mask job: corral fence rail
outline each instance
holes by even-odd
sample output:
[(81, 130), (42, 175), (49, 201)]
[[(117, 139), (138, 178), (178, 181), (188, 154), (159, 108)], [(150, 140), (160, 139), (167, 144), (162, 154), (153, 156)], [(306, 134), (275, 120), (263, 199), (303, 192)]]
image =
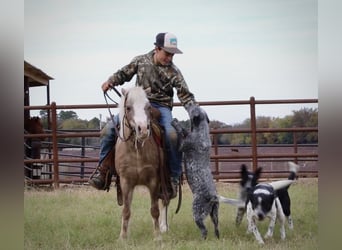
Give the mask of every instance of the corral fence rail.
[[(318, 103), (317, 99), (262, 100), (256, 100), (253, 96), (249, 100), (231, 101), (218, 101), (198, 102), (202, 106), (221, 106), (248, 105), (250, 109), (250, 128), (238, 129), (212, 129), (210, 132), (212, 136), (212, 144), (211, 165), (214, 178), (218, 181), (237, 181), (239, 177), (239, 166), (243, 163), (250, 163), (254, 170), (259, 166), (264, 167), (263, 176), (269, 178), (282, 178), (287, 177), (288, 171), (282, 167), (277, 166), (276, 162), (283, 164), (288, 161), (293, 161), (304, 166), (308, 165), (312, 167), (300, 169), (299, 177), (318, 177), (318, 168), (317, 164), (318, 158), (318, 145), (297, 144), (296, 134), (300, 132), (314, 132), (318, 133), (318, 127), (272, 128), (258, 128), (256, 124), (256, 105), (293, 104), (303, 104)], [(43, 158), (34, 159), (27, 157), (24, 158), (24, 169), (29, 170), (32, 174), (29, 176), (25, 176), (25, 185), (34, 185), (49, 184), (59, 189), (60, 183), (82, 183), (87, 182), (89, 177), (96, 167), (98, 160), (98, 154), (87, 156), (86, 149), (85, 138), (93, 137), (98, 138), (100, 135), (100, 130), (78, 130), (66, 131), (58, 130), (57, 125), (57, 110), (98, 109), (117, 108), (117, 104), (57, 105), (54, 101), (50, 105), (34, 106), (24, 106), (24, 110), (47, 110), (49, 119), (49, 129), (43, 134), (30, 134), (24, 133), (24, 139), (43, 137), (49, 138), (43, 144), (45, 149)], [(293, 144), (279, 145), (262, 145), (257, 143), (257, 133), (278, 133), (280, 132), (291, 132), (293, 135)], [(251, 134), (251, 145), (219, 145), (217, 139), (219, 135), (232, 133)], [(82, 138), (82, 145), (64, 146), (58, 143), (58, 138), (76, 138)], [(63, 147), (80, 148), (81, 154), (72, 155), (62, 153)], [(273, 152), (273, 150), (263, 150), (263, 148), (276, 148), (281, 146), (287, 149), (285, 152)], [(98, 153), (98, 147), (92, 148), (92, 150)], [(179, 103), (175, 103), (176, 107), (182, 105)], [(301, 150), (306, 148), (310, 148), (310, 150)], [(78, 169), (75, 171), (69, 169)]]

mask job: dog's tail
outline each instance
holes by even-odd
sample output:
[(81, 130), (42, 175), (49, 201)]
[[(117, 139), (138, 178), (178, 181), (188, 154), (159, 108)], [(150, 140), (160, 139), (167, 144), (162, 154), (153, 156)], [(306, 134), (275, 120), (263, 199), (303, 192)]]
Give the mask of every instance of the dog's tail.
[(220, 203), (224, 203), (229, 204), (235, 206), (239, 208), (245, 207), (245, 202), (239, 199), (233, 199), (224, 197), (220, 195), (217, 195), (218, 199)]
[(273, 188), (273, 189), (277, 191), (278, 190), (285, 188), (287, 188), (295, 181), (293, 180), (277, 180), (279, 181), (274, 181), (269, 183)]
[(288, 162), (288, 163), (290, 174), (288, 178), (288, 180), (295, 180), (297, 172), (298, 172), (300, 166), (299, 165), (294, 163), (295, 162)]

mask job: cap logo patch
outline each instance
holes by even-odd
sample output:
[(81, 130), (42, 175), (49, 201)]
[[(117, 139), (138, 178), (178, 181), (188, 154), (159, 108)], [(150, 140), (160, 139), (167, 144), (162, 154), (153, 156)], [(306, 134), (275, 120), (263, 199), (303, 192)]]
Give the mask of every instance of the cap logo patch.
[(170, 44), (171, 45), (177, 46), (177, 39), (175, 38), (170, 38), (170, 42), (169, 40)]

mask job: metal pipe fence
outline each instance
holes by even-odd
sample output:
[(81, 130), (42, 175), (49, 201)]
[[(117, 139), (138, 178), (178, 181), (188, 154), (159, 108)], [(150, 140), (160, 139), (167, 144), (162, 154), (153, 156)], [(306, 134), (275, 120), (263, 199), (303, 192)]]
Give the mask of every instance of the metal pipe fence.
[[(318, 133), (318, 127), (274, 128), (258, 128), (256, 124), (256, 114), (255, 109), (256, 105), (263, 104), (269, 105), (278, 104), (299, 104), (318, 103), (317, 99), (266, 100), (256, 100), (252, 96), (250, 100), (238, 101), (226, 101), (198, 102), (202, 106), (213, 106), (246, 105), (250, 106), (250, 119), (251, 123), (250, 128), (230, 129), (212, 129), (210, 132), (212, 136), (212, 142), (211, 165), (214, 178), (218, 181), (237, 181), (239, 177), (239, 168), (242, 163), (249, 163), (254, 170), (259, 166), (263, 166), (263, 178), (282, 178), (287, 177), (288, 173), (282, 166), (285, 161), (293, 161), (304, 165), (299, 174), (300, 177), (318, 177), (318, 165), (317, 167), (318, 155), (317, 144), (311, 145), (297, 144), (296, 134), (302, 132), (313, 132)], [(100, 130), (96, 131), (82, 130), (63, 131), (57, 129), (57, 110), (98, 109), (108, 108), (107, 104), (71, 105), (57, 105), (54, 101), (51, 105), (37, 106), (24, 106), (24, 110), (48, 110), (51, 119), (49, 123), (49, 127), (44, 134), (24, 134), (24, 139), (43, 137), (48, 138), (48, 142), (43, 142), (43, 150), (39, 159), (24, 158), (24, 170), (36, 173), (25, 177), (25, 183), (29, 185), (33, 184), (36, 185), (49, 184), (58, 189), (61, 183), (82, 183), (87, 182), (89, 177), (96, 167), (98, 160), (98, 146), (92, 147), (86, 144), (84, 138), (88, 138), (93, 137), (98, 138), (100, 135)], [(290, 132), (293, 134), (293, 144), (284, 145), (285, 152), (274, 150), (276, 148), (280, 148), (280, 145), (264, 145), (258, 144), (257, 138), (257, 134), (262, 133), (283, 133)], [(234, 133), (251, 134), (251, 141), (250, 145), (229, 145), (223, 146), (218, 143), (218, 136), (224, 134), (235, 134)], [(82, 138), (82, 144), (78, 145), (64, 145), (57, 142), (61, 138)], [(77, 155), (74, 151), (66, 153), (63, 151), (69, 148), (78, 148), (81, 153)], [(110, 104), (109, 108), (117, 108), (117, 104)], [(175, 103), (175, 106), (181, 106), (181, 103)]]

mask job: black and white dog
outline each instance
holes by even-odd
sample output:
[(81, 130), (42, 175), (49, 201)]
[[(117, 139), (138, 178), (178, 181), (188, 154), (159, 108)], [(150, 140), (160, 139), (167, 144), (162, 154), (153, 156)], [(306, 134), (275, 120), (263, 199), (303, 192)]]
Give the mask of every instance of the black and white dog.
[[(257, 184), (262, 169), (258, 168), (254, 173), (248, 171), (246, 166), (242, 165), (241, 170), (240, 195), (240, 199), (244, 199), (247, 195), (246, 205), (247, 213), (248, 228), (247, 232), (253, 232), (258, 242), (263, 244), (264, 242), (257, 228), (256, 223), (257, 221), (262, 220), (266, 217), (270, 217), (270, 224), (264, 238), (269, 238), (273, 236), (273, 232), (276, 220), (278, 218), (280, 225), (280, 233), (281, 239), (286, 239), (285, 226), (285, 216), (288, 220), (289, 228), (293, 230), (293, 223), (291, 215), (291, 202), (288, 189), (292, 182), (295, 180), (299, 165), (292, 162), (288, 162), (290, 174), (287, 181), (278, 181), (267, 184)], [(241, 223), (244, 212), (243, 208), (238, 208), (238, 211), (236, 219), (237, 224)]]
[(210, 157), (211, 143), (209, 131), (209, 120), (205, 111), (201, 107), (194, 105), (187, 109), (188, 111), (191, 123), (191, 130), (187, 132), (178, 122), (176, 118), (171, 122), (179, 135), (180, 141), (180, 150), (184, 153), (183, 157), (185, 166), (185, 171), (188, 183), (193, 194), (193, 202), (192, 207), (193, 217), (196, 224), (200, 229), (202, 238), (206, 239), (207, 235), (207, 231), (204, 220), (209, 214), (213, 223), (216, 237), (219, 238), (218, 220), (219, 200), (210, 167)]
[(276, 182), (257, 184), (261, 174), (262, 168), (258, 168), (255, 172), (248, 171), (246, 165), (242, 165), (240, 171), (241, 177), (239, 195), (239, 200), (229, 199), (220, 196), (220, 202), (232, 204), (238, 207), (236, 218), (236, 223), (238, 226), (241, 222), (244, 214), (247, 210), (248, 233), (253, 232), (257, 240), (260, 244), (264, 243), (256, 225), (257, 221), (262, 220), (267, 217), (270, 218), (270, 223), (265, 238), (272, 237), (275, 224), (277, 217), (280, 223), (280, 234), (282, 239), (286, 239), (285, 226), (285, 218), (287, 217), (290, 229), (293, 229), (293, 222), (291, 216), (291, 204), (290, 197), (288, 193), (288, 189), (292, 182), (295, 180), (299, 165), (292, 162), (288, 162), (290, 174), (288, 180), (274, 181)]
[[(253, 172), (248, 171), (246, 165), (242, 164), (240, 172), (241, 177), (239, 193), (239, 199), (247, 203), (247, 198), (248, 190), (257, 185), (262, 171), (261, 167), (258, 168)], [(279, 199), (285, 215), (287, 219), (289, 228), (293, 230), (293, 221), (291, 215), (291, 200), (288, 191), (289, 186), (276, 190), (276, 195)], [(295, 180), (297, 176), (297, 173), (299, 169), (299, 165), (292, 162), (288, 162), (288, 165), (290, 173), (287, 180)], [(244, 215), (246, 211), (246, 207), (238, 207), (237, 211), (236, 220), (236, 225), (240, 225)]]
[(285, 216), (279, 199), (276, 194), (276, 190), (289, 186), (294, 181), (290, 180), (286, 180), (270, 183), (264, 183), (258, 184), (250, 189), (248, 192), (247, 205), (247, 215), (248, 227), (247, 232), (249, 233), (253, 232), (256, 239), (260, 244), (264, 244), (264, 240), (263, 240), (257, 227), (257, 221), (261, 221), (268, 217), (270, 221), (267, 231), (265, 235), (265, 239), (273, 237), (274, 228), (277, 218), (280, 224), (280, 236), (283, 241), (286, 237), (285, 228)]

